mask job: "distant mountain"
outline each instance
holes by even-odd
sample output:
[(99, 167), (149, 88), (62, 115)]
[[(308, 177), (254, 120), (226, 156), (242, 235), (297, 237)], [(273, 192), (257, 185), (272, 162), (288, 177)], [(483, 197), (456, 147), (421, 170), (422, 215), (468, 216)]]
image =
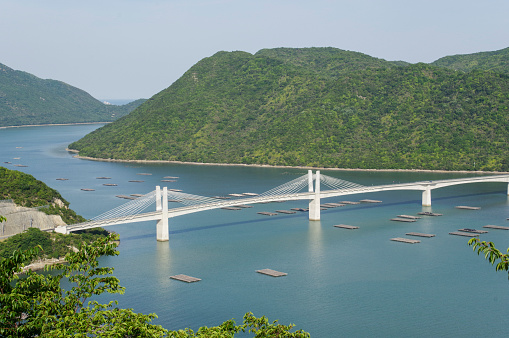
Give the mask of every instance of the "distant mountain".
[(432, 65), (443, 67), (460, 71), (468, 72), (474, 70), (492, 71), (505, 74), (509, 74), (509, 47), (501, 50), (496, 51), (482, 52), (470, 54), (447, 56), (439, 59), (433, 62)]
[(169, 87), (154, 96), (128, 115), (93, 132), (68, 147), (79, 150), (80, 155), (100, 158), (166, 160), (218, 163), (235, 163), (325, 167), (387, 169), (504, 170), (509, 170), (509, 77), (502, 74), (479, 71), (464, 73), (422, 63), (414, 65), (390, 62), (357, 53), (330, 48), (278, 49), (262, 50), (254, 55), (244, 52), (219, 52), (200, 61)]
[(128, 113), (145, 101), (141, 99), (124, 106), (107, 105), (97, 100), (84, 91), (59, 81), (41, 79), (26, 72), (14, 70), (0, 63), (0, 126), (7, 126), (37, 124), (47, 124), (89, 122), (110, 122)]

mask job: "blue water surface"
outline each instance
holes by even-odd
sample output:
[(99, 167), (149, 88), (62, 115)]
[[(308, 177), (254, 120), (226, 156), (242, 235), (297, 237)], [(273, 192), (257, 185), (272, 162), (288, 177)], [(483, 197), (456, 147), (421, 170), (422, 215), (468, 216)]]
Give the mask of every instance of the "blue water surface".
[[(132, 308), (138, 312), (158, 314), (155, 322), (169, 329), (217, 325), (230, 318), (240, 322), (246, 311), (309, 331), (313, 337), (430, 337), (507, 336), (507, 311), (509, 304), (509, 283), (506, 272), (499, 272), (467, 245), (467, 238), (448, 234), (461, 228), (481, 228), (486, 224), (507, 225), (508, 209), (507, 183), (480, 183), (443, 188), (432, 192), (432, 208), (421, 207), (421, 193), (416, 191), (381, 192), (327, 199), (323, 202), (336, 202), (343, 200), (378, 199), (384, 203), (351, 205), (322, 211), (321, 221), (310, 222), (306, 213), (268, 217), (256, 213), (307, 206), (307, 201), (262, 204), (238, 211), (214, 210), (182, 216), (170, 219), (170, 242), (156, 242), (156, 222), (143, 222), (109, 227), (122, 237), (118, 256), (101, 258), (101, 264), (115, 268), (115, 274), (126, 288), (126, 294), (110, 296), (103, 299), (118, 299), (120, 306)], [(75, 211), (89, 219), (126, 202), (114, 196), (150, 192), (158, 185), (179, 189), (191, 194), (211, 196), (248, 192), (262, 193), (306, 173), (304, 169), (170, 164), (144, 164), (91, 161), (74, 158), (66, 149), (67, 145), (100, 126), (96, 125), (75, 125), (0, 129), (0, 160), (5, 167), (29, 173), (59, 191)], [(404, 172), (373, 172), (321, 170), (324, 174), (364, 185), (374, 185), (475, 176), (477, 174)], [(423, 217), (413, 224), (389, 221), (398, 214), (414, 215), (422, 209), (442, 213), (441, 217)], [(509, 231), (491, 230), (480, 239), (492, 241), (504, 252), (509, 245)], [(436, 234), (435, 238), (420, 238), (418, 245), (389, 241), (395, 237), (404, 237), (410, 231)], [(188, 284), (170, 279), (176, 273), (202, 278), (200, 282)], [(265, 268), (286, 272), (287, 276), (275, 278), (259, 274), (254, 271)], [(358, 225), (358, 230), (337, 229), (334, 224)], [(457, 205), (479, 206), (480, 210), (458, 210)], [(166, 176), (178, 176), (177, 182), (160, 182)], [(103, 176), (112, 178), (108, 181), (96, 179)], [(129, 180), (144, 180), (140, 184)], [(118, 186), (103, 186), (111, 182)], [(82, 187), (96, 191), (81, 191)], [(28, 167), (14, 167), (17, 163)]]

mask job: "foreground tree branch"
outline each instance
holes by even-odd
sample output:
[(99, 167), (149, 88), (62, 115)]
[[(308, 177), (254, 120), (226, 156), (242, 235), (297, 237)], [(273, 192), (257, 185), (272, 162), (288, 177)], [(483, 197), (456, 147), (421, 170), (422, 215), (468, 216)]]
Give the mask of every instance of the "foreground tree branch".
[(509, 247), (507, 250), (508, 254), (504, 254), (494, 246), (492, 242), (481, 241), (477, 238), (473, 238), (468, 241), (469, 246), (473, 246), (473, 250), (477, 252), (479, 256), (482, 252), (484, 255), (486, 260), (488, 260), (493, 266), (496, 262), (496, 271), (502, 270), (504, 271), (508, 271), (508, 280), (509, 278)]

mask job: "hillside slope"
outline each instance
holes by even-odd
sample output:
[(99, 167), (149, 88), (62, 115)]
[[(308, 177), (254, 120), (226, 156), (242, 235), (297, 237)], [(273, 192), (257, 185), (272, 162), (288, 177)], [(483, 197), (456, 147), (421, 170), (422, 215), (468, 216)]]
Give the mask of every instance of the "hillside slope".
[(469, 54), (448, 56), (438, 59), (431, 64), (438, 66), (461, 71), (467, 72), (475, 70), (491, 71), (505, 74), (509, 74), (509, 47), (504, 49), (496, 51), (482, 52)]
[(51, 124), (85, 122), (109, 122), (127, 114), (146, 100), (138, 100), (126, 106), (105, 105), (84, 91), (59, 81), (41, 79), (28, 73), (14, 70), (0, 63), (0, 126), (10, 126), (36, 124)]
[(234, 163), (353, 168), (380, 168), (470, 170), (509, 170), (509, 147), (506, 142), (509, 136), (509, 76), (479, 71), (465, 73), (425, 64), (399, 66), (395, 63), (373, 58), (360, 53), (348, 52), (330, 48), (263, 50), (254, 55), (243, 52), (220, 52), (197, 63), (172, 85), (154, 96), (129, 115), (99, 129), (70, 145), (82, 155), (101, 158), (167, 160), (220, 163)]
[(358, 52), (341, 50), (336, 48), (328, 47), (318, 48), (320, 47), (313, 47), (311, 48), (285, 48), (263, 49), (254, 54), (256, 56), (265, 57), (281, 61), (286, 64), (290, 64), (299, 67), (302, 71), (306, 70), (316, 75), (334, 78), (346, 74), (366, 69), (386, 68), (405, 64), (401, 62), (392, 62), (377, 58)]

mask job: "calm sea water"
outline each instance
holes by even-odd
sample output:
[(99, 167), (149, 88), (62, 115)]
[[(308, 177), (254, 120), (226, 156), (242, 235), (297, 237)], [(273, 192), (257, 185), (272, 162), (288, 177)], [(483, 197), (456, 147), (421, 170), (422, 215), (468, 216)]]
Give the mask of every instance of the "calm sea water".
[[(507, 336), (507, 312), (509, 305), (509, 283), (506, 272), (498, 272), (467, 245), (467, 238), (447, 234), (463, 227), (480, 228), (485, 224), (508, 225), (509, 210), (506, 183), (484, 183), (443, 188), (432, 192), (432, 210), (444, 216), (423, 218), (414, 223), (391, 222), (390, 218), (400, 214), (415, 214), (422, 210), (420, 192), (383, 192), (335, 198), (323, 202), (336, 202), (340, 200), (379, 199), (384, 203), (353, 205), (323, 211), (321, 222), (309, 222), (305, 213), (270, 217), (258, 215), (257, 211), (269, 211), (307, 206), (305, 201), (264, 204), (237, 211), (213, 210), (170, 219), (170, 242), (157, 243), (155, 221), (109, 227), (121, 235), (120, 256), (102, 258), (102, 264), (115, 267), (115, 274), (127, 289), (125, 295), (117, 297), (122, 307), (129, 307), (138, 312), (158, 314), (156, 322), (170, 329), (217, 325), (232, 317), (241, 323), (244, 313), (249, 312), (285, 323), (293, 323), (317, 337), (430, 337)], [(306, 170), (169, 164), (133, 164), (90, 161), (73, 158), (65, 149), (68, 144), (98, 127), (93, 125), (0, 129), (0, 161), (13, 163), (1, 165), (31, 174), (57, 190), (71, 203), (71, 207), (86, 218), (91, 218), (126, 202), (114, 195), (150, 192), (158, 185), (181, 189), (188, 193), (209, 196), (248, 192), (261, 193), (304, 174)], [(362, 172), (321, 170), (325, 174), (365, 185), (372, 185), (473, 176), (464, 174)], [(389, 241), (410, 231), (433, 233), (437, 236), (413, 245)], [(492, 230), (480, 238), (494, 242), (503, 252), (509, 245), (509, 231)], [(254, 273), (263, 267), (289, 273), (286, 277), (274, 278)], [(189, 284), (169, 279), (174, 274), (185, 274), (201, 278), (201, 282)], [(332, 227), (340, 223), (359, 226), (359, 230), (343, 230)], [(481, 206), (479, 211), (457, 210), (456, 205)], [(176, 183), (161, 182), (164, 176), (179, 176)], [(106, 187), (102, 183), (116, 183), (116, 187)], [(92, 188), (96, 191), (86, 192), (80, 188)], [(107, 182), (96, 177), (112, 177)], [(128, 180), (145, 180), (134, 184)], [(62, 176), (69, 181), (57, 181)], [(28, 165), (20, 168), (13, 164)]]

